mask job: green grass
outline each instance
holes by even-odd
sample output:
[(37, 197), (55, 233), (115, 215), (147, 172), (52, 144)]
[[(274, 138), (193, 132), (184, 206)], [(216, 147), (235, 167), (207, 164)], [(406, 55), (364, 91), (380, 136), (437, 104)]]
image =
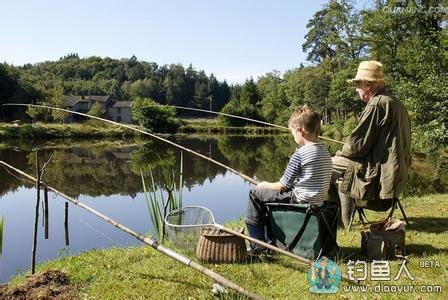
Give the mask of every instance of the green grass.
[[(145, 297), (157, 299), (162, 298), (211, 298), (210, 290), (213, 283), (211, 279), (187, 267), (149, 247), (136, 247), (123, 249), (94, 250), (75, 256), (52, 261), (38, 267), (38, 271), (50, 269), (59, 269), (68, 273), (73, 283), (83, 284), (84, 288), (79, 292), (81, 297), (109, 299), (140, 298)], [(408, 254), (412, 254), (407, 265), (415, 281), (410, 281), (404, 273), (399, 280), (383, 282), (388, 285), (440, 285), (443, 292), (434, 294), (416, 293), (412, 294), (382, 293), (345, 293), (341, 286), (349, 284), (341, 282), (339, 292), (331, 298), (348, 298), (361, 299), (365, 298), (398, 299), (446, 299), (448, 295), (448, 217), (447, 194), (402, 199), (402, 203), (411, 223), (411, 227), (406, 231), (406, 241)], [(306, 298), (321, 298), (325, 296), (314, 295), (308, 292), (309, 285), (306, 277), (307, 267), (289, 258), (278, 255), (273, 262), (251, 262), (236, 264), (205, 265), (244, 288), (268, 298), (287, 298), (291, 299)], [(368, 228), (355, 223), (351, 231), (338, 230), (338, 241), (343, 251), (343, 258), (338, 263), (344, 271), (348, 260), (364, 259), (359, 252), (360, 244), (360, 231)], [(419, 266), (421, 261), (438, 261), (441, 266), (436, 268), (423, 268)], [(367, 212), (368, 220), (375, 221), (385, 217), (386, 213)], [(401, 261), (391, 261), (391, 278), (397, 274)], [(174, 250), (187, 254), (190, 258), (194, 257), (194, 253), (176, 249)], [(229, 227), (241, 225), (241, 220), (230, 222)], [(24, 280), (24, 275), (12, 281), (15, 285)], [(368, 281), (364, 282), (371, 287), (379, 282)], [(396, 210), (395, 217), (401, 217), (400, 212)]]
[(0, 126), (0, 138), (5, 139), (32, 138), (63, 138), (86, 137), (112, 137), (133, 136), (137, 134), (130, 130), (121, 128), (117, 126), (93, 120), (90, 120), (83, 123), (69, 124), (50, 124), (44, 123), (24, 124), (19, 126), (15, 126), (11, 124), (1, 123)]
[[(139, 136), (140, 133), (96, 120), (88, 120), (83, 123), (61, 124), (38, 123), (30, 124), (24, 124), (17, 126), (7, 123), (0, 123), (0, 139), (18, 139), (41, 138), (80, 138), (103, 137)], [(233, 127), (222, 126), (212, 119), (188, 119), (188, 121), (184, 121), (182, 126), (178, 129), (177, 133), (182, 134), (226, 134), (262, 135), (283, 133), (287, 133), (287, 131), (271, 127), (259, 127), (255, 126)]]

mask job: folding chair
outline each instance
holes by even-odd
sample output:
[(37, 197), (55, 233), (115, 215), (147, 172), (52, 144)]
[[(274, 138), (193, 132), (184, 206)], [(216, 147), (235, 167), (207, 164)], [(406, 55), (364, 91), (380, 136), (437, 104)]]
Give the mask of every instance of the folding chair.
[(352, 224), (354, 219), (355, 213), (358, 212), (359, 218), (363, 225), (365, 225), (364, 217), (367, 221), (367, 219), (364, 213), (364, 209), (367, 209), (375, 211), (386, 211), (390, 209), (387, 219), (391, 219), (392, 218), (397, 206), (398, 206), (407, 225), (409, 227), (410, 225), (403, 207), (398, 197), (390, 199), (376, 199), (368, 201), (361, 201), (357, 199), (352, 199), (355, 205), (354, 209), (351, 212), (349, 224), (347, 230), (350, 230)]
[(339, 209), (337, 203), (326, 201), (323, 205), (319, 207), (300, 204), (268, 203), (267, 206), (269, 225), (269, 234), (275, 241), (278, 246), (294, 253), (297, 255), (310, 259), (317, 259), (323, 255), (327, 255), (335, 248), (339, 253), (340, 250), (336, 240), (337, 217)]

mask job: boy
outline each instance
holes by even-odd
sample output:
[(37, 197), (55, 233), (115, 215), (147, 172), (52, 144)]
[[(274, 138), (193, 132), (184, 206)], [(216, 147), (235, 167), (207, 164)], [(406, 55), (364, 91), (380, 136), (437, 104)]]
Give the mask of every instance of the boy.
[[(325, 146), (319, 143), (318, 137), (320, 129), (320, 115), (305, 104), (304, 106), (297, 108), (288, 121), (288, 126), (294, 138), (295, 143), (299, 146), (293, 154), (290, 159), (284, 174), (278, 182), (273, 183), (264, 181), (259, 183), (256, 188), (252, 189), (249, 194), (249, 199), (245, 219), (249, 234), (252, 237), (266, 242), (265, 231), (267, 222), (266, 217), (266, 208), (265, 203), (273, 202), (292, 203), (298, 203), (321, 206), (328, 197), (328, 193), (332, 172), (332, 163), (331, 156)], [(256, 252), (262, 251), (263, 248), (255, 244), (251, 243), (251, 248)]]

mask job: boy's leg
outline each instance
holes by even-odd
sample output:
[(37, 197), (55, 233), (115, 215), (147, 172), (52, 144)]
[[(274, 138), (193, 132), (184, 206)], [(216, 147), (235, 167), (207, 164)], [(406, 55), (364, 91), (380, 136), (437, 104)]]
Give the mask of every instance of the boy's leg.
[[(279, 192), (267, 189), (261, 189), (255, 188), (250, 191), (248, 204), (245, 218), (245, 222), (247, 226), (249, 234), (252, 237), (258, 239), (262, 241), (266, 241), (266, 233), (267, 213), (265, 203), (276, 202), (289, 203), (293, 201), (293, 191)], [(251, 243), (251, 248), (257, 250), (255, 249), (260, 249), (260, 246), (255, 243)]]

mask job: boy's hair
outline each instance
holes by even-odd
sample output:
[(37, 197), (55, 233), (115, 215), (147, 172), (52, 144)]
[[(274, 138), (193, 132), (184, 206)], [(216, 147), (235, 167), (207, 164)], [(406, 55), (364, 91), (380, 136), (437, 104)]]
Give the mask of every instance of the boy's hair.
[(320, 130), (320, 121), (321, 119), (319, 113), (315, 111), (306, 105), (302, 105), (304, 106), (297, 107), (289, 119), (288, 123), (288, 127), (293, 129), (302, 128), (308, 133), (318, 135)]

